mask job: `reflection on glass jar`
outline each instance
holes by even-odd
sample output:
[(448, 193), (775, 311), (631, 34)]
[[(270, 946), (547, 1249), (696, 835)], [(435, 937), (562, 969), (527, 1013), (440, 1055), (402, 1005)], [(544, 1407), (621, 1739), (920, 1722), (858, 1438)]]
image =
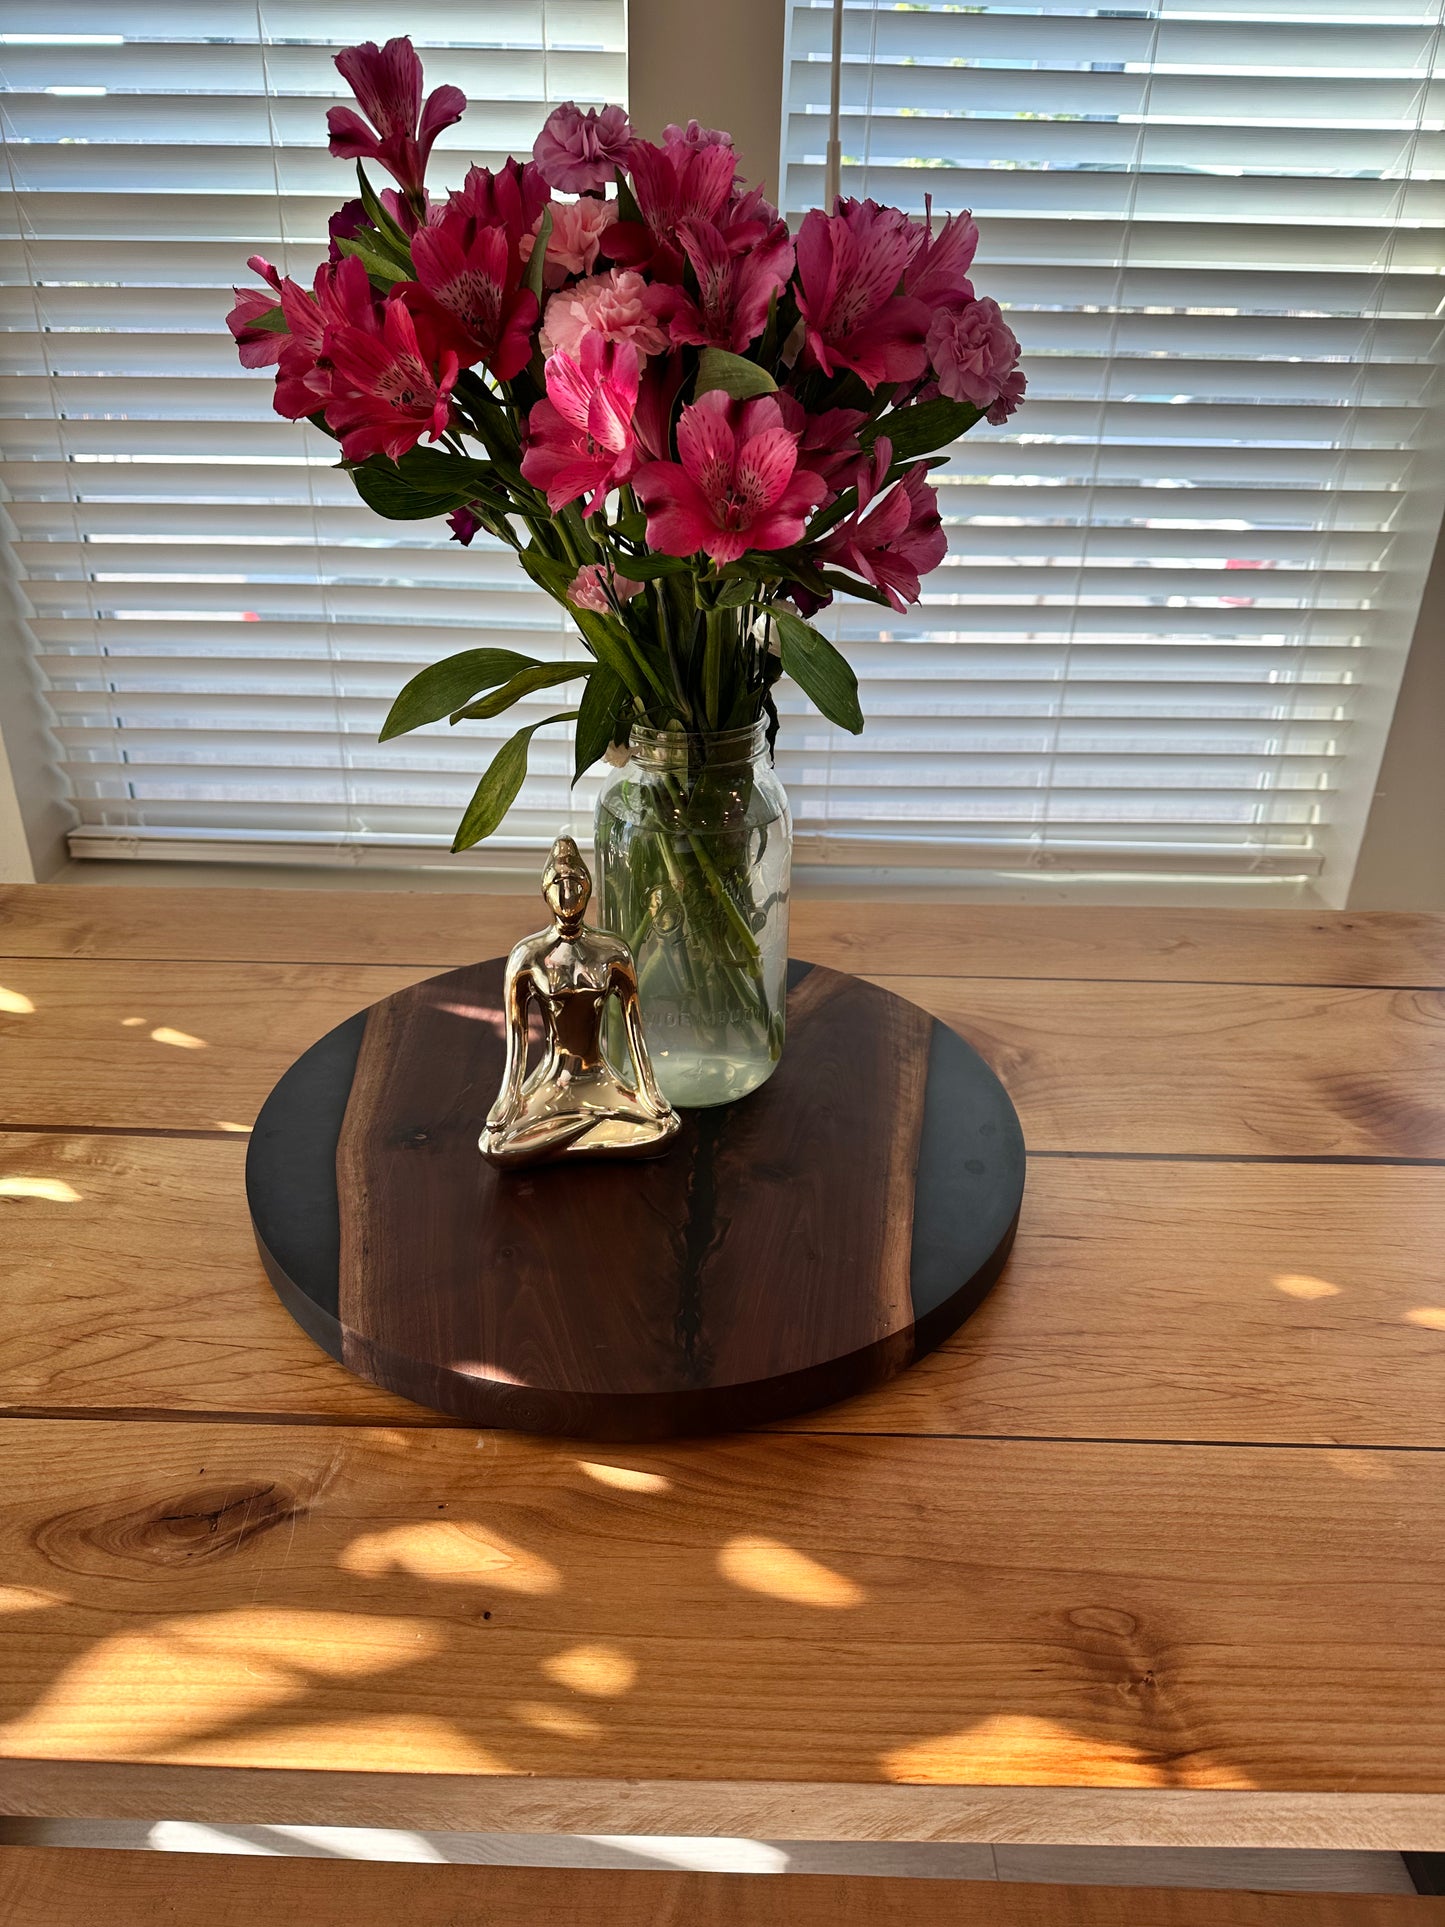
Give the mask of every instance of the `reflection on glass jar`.
[(676, 1107), (724, 1104), (758, 1087), (775, 1069), (783, 1044), (792, 830), (786, 795), (768, 757), (764, 722), (747, 729), (704, 735), (634, 726), (628, 764), (612, 773), (597, 805), (596, 846), (601, 920), (626, 938), (637, 960), (644, 1030), (661, 1089)]

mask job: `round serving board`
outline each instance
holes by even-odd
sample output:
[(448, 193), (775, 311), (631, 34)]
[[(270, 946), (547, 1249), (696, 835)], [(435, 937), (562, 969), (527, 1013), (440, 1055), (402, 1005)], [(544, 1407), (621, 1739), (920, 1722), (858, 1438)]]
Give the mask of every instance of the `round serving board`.
[(247, 1160), (247, 1197), (262, 1259), (281, 1301), (324, 1350), (373, 1383), (476, 1424), (625, 1441), (745, 1427), (829, 1402), (885, 1380), (937, 1345), (975, 1309), (999, 1274), (1014, 1236), (1024, 1181), (1023, 1137), (1008, 1095), (978, 1054), (920, 1008), (853, 976), (798, 962), (790, 966), (786, 1051), (769, 1083), (732, 1106), (683, 1113), (683, 1129), (664, 1156), (643, 1163), (575, 1160), (500, 1173), (479, 1156), (477, 1138), (504, 1066), (501, 958), (426, 980), (359, 1013), (309, 1049), (278, 1082), (258, 1118)]

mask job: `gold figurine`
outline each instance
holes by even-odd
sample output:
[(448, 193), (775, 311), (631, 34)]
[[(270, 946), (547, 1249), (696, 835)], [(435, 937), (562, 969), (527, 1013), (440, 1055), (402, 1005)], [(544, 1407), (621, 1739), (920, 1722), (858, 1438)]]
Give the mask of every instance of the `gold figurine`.
[[(642, 1033), (635, 966), (629, 947), (617, 936), (584, 927), (583, 919), (591, 894), (591, 877), (573, 839), (563, 836), (554, 843), (541, 887), (554, 919), (550, 927), (519, 942), (507, 960), (504, 995), (507, 1053), (503, 1083), (480, 1138), (481, 1153), (498, 1166), (517, 1167), (565, 1155), (635, 1158), (660, 1154), (680, 1127), (680, 1119), (657, 1087)], [(635, 1089), (611, 1065), (601, 1043), (604, 1015), (612, 997), (618, 998), (635, 1071)], [(543, 1057), (528, 1076), (528, 1010), (533, 1000), (540, 1007), (546, 1028)]]

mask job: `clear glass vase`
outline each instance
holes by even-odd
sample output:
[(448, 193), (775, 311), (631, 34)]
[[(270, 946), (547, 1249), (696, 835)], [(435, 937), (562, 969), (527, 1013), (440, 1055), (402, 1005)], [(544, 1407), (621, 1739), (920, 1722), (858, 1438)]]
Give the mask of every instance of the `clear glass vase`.
[(694, 1108), (728, 1103), (759, 1087), (771, 1074), (780, 1058), (784, 1035), (792, 829), (786, 795), (767, 754), (765, 724), (710, 735), (633, 726), (627, 765), (613, 770), (596, 806), (596, 850), (602, 923), (625, 936), (637, 961), (644, 1033), (660, 1086), (675, 1107)]

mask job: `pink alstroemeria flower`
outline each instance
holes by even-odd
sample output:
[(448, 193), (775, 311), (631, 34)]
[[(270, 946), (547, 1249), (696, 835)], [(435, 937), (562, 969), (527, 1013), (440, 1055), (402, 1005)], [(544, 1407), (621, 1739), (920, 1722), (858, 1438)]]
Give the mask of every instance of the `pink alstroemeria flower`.
[(856, 475), (858, 508), (824, 536), (819, 548), (820, 559), (831, 561), (882, 591), (895, 611), (901, 612), (920, 597), (921, 577), (933, 569), (947, 553), (947, 540), (938, 510), (936, 491), (928, 484), (925, 464), (917, 464), (880, 495), (892, 458), (892, 445), (887, 437), (879, 435), (870, 454), (859, 461)]
[(833, 495), (852, 483), (860, 451), (856, 432), (867, 419), (865, 411), (840, 408), (829, 409), (817, 415), (809, 415), (794, 397), (781, 393), (778, 398), (785, 426), (799, 436), (799, 462), (821, 476)]
[(380, 452), (396, 460), (427, 434), (435, 441), (450, 422), (450, 395), (460, 369), (456, 352), (439, 339), (424, 316), (413, 315), (395, 292), (386, 304), (379, 333), (350, 324), (326, 330), (325, 350), (332, 367), (332, 397), (325, 407), (327, 425), (339, 436), (345, 460), (358, 462)]
[(373, 159), (385, 168), (409, 197), (421, 196), (426, 166), (432, 146), (441, 131), (459, 120), (468, 102), (457, 86), (441, 85), (422, 101), (423, 67), (409, 38), (398, 36), (381, 48), (369, 41), (336, 54), (335, 65), (352, 90), (367, 120), (343, 105), (328, 110), (331, 155), (344, 159)]
[(643, 585), (616, 574), (611, 574), (599, 563), (583, 565), (566, 591), (567, 600), (580, 608), (602, 614), (612, 613), (616, 604), (624, 603), (640, 593)]
[(483, 524), (470, 505), (466, 505), (451, 512), (446, 519), (452, 531), (452, 539), (465, 547), (469, 546), (477, 533), (482, 529)]
[(840, 366), (854, 371), (869, 385), (917, 380), (929, 365), (925, 343), (931, 316), (923, 301), (894, 292), (918, 244), (918, 232), (902, 211), (865, 201), (840, 201), (833, 216), (814, 209), (804, 217), (797, 240), (798, 308), (805, 324), (804, 363), (831, 375)]
[(375, 296), (361, 262), (348, 258), (338, 263), (322, 262), (316, 272), (313, 291), (308, 291), (288, 277), (280, 281), (279, 299), (288, 332), (278, 336), (280, 355), (273, 400), (275, 412), (288, 419), (302, 419), (322, 410), (331, 397), (333, 370), (324, 346), (327, 329), (350, 325), (375, 334), (381, 325)]
[(534, 159), (545, 180), (556, 190), (572, 193), (599, 192), (627, 162), (633, 136), (626, 110), (614, 104), (584, 112), (569, 100), (552, 111), (533, 145)]
[(522, 287), (522, 268), (517, 245), (503, 226), (481, 226), (449, 209), (438, 222), (418, 231), (411, 242), (417, 280), (404, 297), (412, 308), (429, 312), (434, 324), (451, 337), (450, 343), (463, 367), (482, 361), (498, 380), (510, 380), (526, 366), (531, 354), (531, 333), (538, 316), (538, 300), (529, 288)]
[(773, 295), (785, 285), (793, 269), (794, 248), (785, 223), (779, 222), (766, 236), (740, 252), (734, 252), (724, 231), (710, 222), (692, 219), (680, 223), (676, 234), (697, 278), (698, 301), (686, 300), (670, 326), (673, 342), (691, 345), (715, 345), (739, 354), (763, 333)]
[(498, 172), (477, 165), (470, 168), (460, 189), (450, 195), (443, 218), (458, 217), (469, 219), (480, 227), (501, 225), (519, 245), (524, 237), (534, 232), (551, 197), (551, 190), (534, 163), (523, 164), (509, 157)]
[(979, 241), (978, 230), (970, 212), (966, 211), (947, 217), (936, 233), (932, 229), (931, 196), (925, 195), (925, 221), (916, 228), (920, 238), (903, 277), (903, 291), (933, 307), (945, 301), (971, 299), (973, 291), (968, 275)]
[(545, 365), (547, 397), (537, 402), (530, 412), (521, 469), (525, 479), (544, 491), (553, 513), (591, 491), (583, 512), (590, 515), (610, 490), (629, 480), (638, 459), (632, 423), (639, 391), (640, 364), (636, 349), (630, 343), (606, 341), (600, 334), (585, 334), (576, 357), (554, 352)]
[(713, 390), (682, 411), (677, 430), (679, 462), (657, 461), (642, 467), (633, 484), (648, 513), (647, 540), (654, 549), (683, 557), (703, 550), (718, 565), (734, 561), (748, 550), (787, 548), (801, 537), (808, 514), (821, 503), (827, 490), (820, 476), (797, 466), (797, 437), (785, 427), (778, 401), (772, 394), (740, 402)]
[(609, 230), (603, 242), (604, 253), (623, 266), (650, 269), (656, 278), (676, 282), (682, 279), (684, 261), (677, 242), (677, 231), (682, 221), (717, 223), (729, 201), (735, 181), (737, 157), (730, 145), (689, 146), (684, 140), (661, 147), (639, 140), (632, 142), (629, 164), (631, 184), (642, 221), (620, 221)]
[(259, 317), (272, 313), (279, 303), (282, 285), (280, 272), (259, 254), (248, 258), (247, 266), (266, 283), (265, 287), (233, 287), (236, 301), (226, 318), (228, 327), (236, 342), (239, 358), (243, 366), (252, 368), (273, 365), (279, 361), (285, 336), (272, 330), (255, 326)]
[(927, 334), (928, 353), (941, 391), (947, 398), (987, 411), (990, 422), (1003, 422), (1022, 398), (1025, 378), (1017, 367), (1021, 347), (994, 300), (986, 297), (940, 308), (934, 317)]

